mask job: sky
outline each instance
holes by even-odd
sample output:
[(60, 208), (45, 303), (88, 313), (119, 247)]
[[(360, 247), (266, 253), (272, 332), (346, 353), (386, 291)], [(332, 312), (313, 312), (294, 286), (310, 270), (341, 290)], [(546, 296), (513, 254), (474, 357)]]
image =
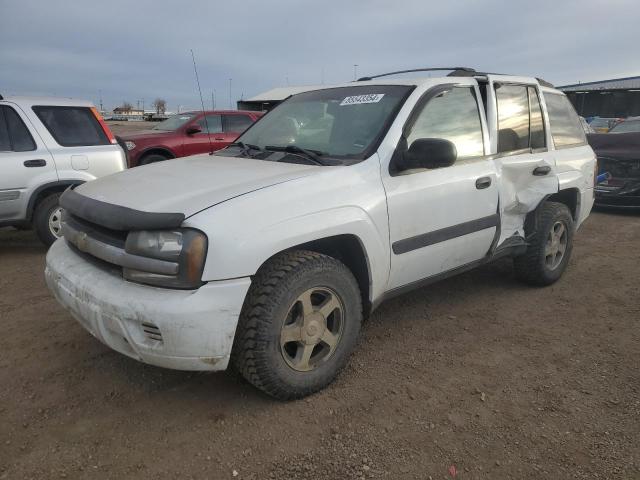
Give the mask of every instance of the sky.
[(201, 107), (190, 50), (194, 50), (205, 106), (210, 109), (214, 90), (216, 108), (227, 108), (242, 97), (247, 98), (274, 87), (339, 83), (354, 80), (354, 67), (358, 76), (402, 69), (439, 66), (467, 66), (479, 70), (541, 77), (557, 85), (636, 75), (640, 75), (637, 34), (640, 6), (638, 0), (556, 0), (552, 1), (490, 0), (476, 1), (380, 0), (277, 0), (191, 1), (0, 0), (0, 94), (69, 96), (93, 101), (109, 110), (125, 101), (149, 108), (155, 98), (164, 98), (170, 111)]

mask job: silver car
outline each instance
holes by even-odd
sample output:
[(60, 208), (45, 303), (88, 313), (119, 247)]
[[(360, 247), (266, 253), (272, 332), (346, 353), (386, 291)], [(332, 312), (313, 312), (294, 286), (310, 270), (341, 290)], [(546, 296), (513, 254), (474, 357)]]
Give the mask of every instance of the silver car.
[(4, 97), (0, 94), (0, 226), (33, 227), (42, 241), (49, 246), (60, 236), (60, 209), (57, 199), (66, 188), (123, 170), (127, 167), (125, 153), (91, 102), (79, 100), (42, 97)]

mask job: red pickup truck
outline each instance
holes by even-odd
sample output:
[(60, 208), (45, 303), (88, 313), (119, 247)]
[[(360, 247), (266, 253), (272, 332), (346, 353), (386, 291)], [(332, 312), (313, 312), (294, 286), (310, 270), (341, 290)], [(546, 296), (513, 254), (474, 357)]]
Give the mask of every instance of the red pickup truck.
[[(159, 161), (203, 153), (224, 148), (234, 141), (239, 135), (261, 116), (263, 112), (229, 110), (229, 111), (184, 112), (173, 116), (157, 125), (152, 129), (119, 136), (118, 140), (127, 150), (129, 168)], [(210, 134), (207, 133), (207, 126)]]

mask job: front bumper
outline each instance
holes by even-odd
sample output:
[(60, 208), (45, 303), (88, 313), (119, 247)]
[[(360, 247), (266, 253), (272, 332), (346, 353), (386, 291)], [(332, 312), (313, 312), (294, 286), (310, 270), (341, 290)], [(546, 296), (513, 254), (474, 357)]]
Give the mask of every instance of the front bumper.
[(71, 249), (61, 238), (48, 250), (45, 274), (47, 285), (57, 299), (85, 329), (106, 345), (123, 354), (148, 364), (180, 370), (225, 370), (228, 364), (240, 310), (251, 282), (249, 278), (210, 282), (195, 290), (176, 290), (152, 287), (125, 281), (121, 276), (96, 265)]
[(595, 204), (598, 206), (613, 207), (628, 207), (635, 208), (640, 207), (640, 180), (635, 180), (635, 183), (628, 182), (625, 188), (615, 189), (596, 187), (595, 192)]

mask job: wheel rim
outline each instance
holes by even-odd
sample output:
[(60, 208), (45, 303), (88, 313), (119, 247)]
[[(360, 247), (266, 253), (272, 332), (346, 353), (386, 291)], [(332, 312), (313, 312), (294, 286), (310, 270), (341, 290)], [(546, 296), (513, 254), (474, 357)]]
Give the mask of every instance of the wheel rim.
[(305, 291), (294, 301), (289, 310), (281, 331), (280, 344), (282, 356), (291, 369), (303, 372), (314, 370), (333, 356), (342, 336), (344, 324), (344, 309), (341, 299), (333, 290), (325, 287), (315, 287)]
[(561, 263), (564, 257), (566, 251), (568, 239), (568, 234), (566, 225), (563, 222), (559, 221), (554, 223), (549, 233), (545, 247), (545, 265), (551, 270), (555, 270)]
[(52, 234), (55, 238), (61, 238), (61, 232), (62, 224), (61, 220), (62, 212), (62, 207), (56, 207), (51, 213), (49, 217), (48, 223), (49, 229)]

